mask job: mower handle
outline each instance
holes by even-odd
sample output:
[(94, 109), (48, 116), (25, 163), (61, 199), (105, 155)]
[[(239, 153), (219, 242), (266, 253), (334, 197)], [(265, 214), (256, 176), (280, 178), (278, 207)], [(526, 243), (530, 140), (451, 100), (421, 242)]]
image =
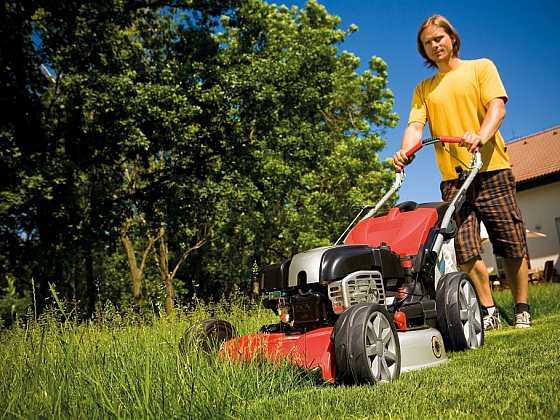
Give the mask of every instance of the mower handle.
[[(383, 204), (388, 201), (393, 194), (398, 191), (405, 177), (404, 169), (396, 170), (395, 180), (392, 186), (378, 202), (374, 207), (370, 206), (361, 206), (361, 210), (358, 214), (335, 243), (335, 245), (342, 243), (346, 235), (357, 220), (361, 217), (360, 222), (376, 214)], [(469, 175), (460, 188), (462, 193), (458, 193), (451, 203), (442, 220), (441, 226), (448, 226), (456, 208), (461, 206), (464, 199), (465, 192), (482, 166), (481, 156), (478, 149), (474, 155)], [(462, 139), (460, 137), (446, 136), (438, 136), (422, 140), (406, 152), (407, 157), (412, 156), (425, 145), (432, 144), (439, 142), (444, 143), (460, 143)], [(443, 242), (443, 234), (439, 233), (437, 237), (434, 246), (438, 253)], [(365, 210), (369, 210), (362, 218), (361, 216)]]
[(406, 152), (407, 157), (411, 157), (413, 155), (425, 145), (432, 144), (439, 142), (444, 143), (461, 143), (461, 137), (445, 136), (438, 136), (435, 137), (424, 139), (419, 142), (414, 146), (407, 151)]
[[(410, 149), (406, 151), (406, 155), (409, 159), (412, 156), (418, 151), (425, 145), (433, 144), (438, 142), (445, 143), (460, 143), (462, 139), (460, 137), (446, 136), (437, 136), (435, 137), (428, 138), (420, 141)], [(396, 172), (402, 172), (402, 169), (397, 169)]]

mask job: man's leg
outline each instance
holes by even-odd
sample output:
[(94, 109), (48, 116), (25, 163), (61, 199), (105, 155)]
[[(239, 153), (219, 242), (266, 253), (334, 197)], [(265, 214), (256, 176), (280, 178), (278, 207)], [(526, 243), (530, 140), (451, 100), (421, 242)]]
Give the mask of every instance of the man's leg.
[(515, 304), (528, 302), (528, 268), (526, 258), (504, 258), (504, 268), (509, 287), (512, 293)]
[(478, 293), (479, 301), (483, 308), (483, 314), (484, 330), (490, 330), (501, 328), (501, 321), (497, 309), (495, 308), (493, 298), (491, 292), (489, 280), (489, 274), (486, 265), (479, 255), (461, 265), (461, 270), (468, 273), (471, 278)]
[(469, 275), (473, 281), (478, 294), (479, 300), (482, 306), (487, 307), (491, 307), (495, 305), (492, 297), (489, 280), (489, 274), (486, 265), (480, 256), (476, 256), (465, 263), (461, 264), (461, 270), (469, 274)]
[(515, 328), (526, 328), (531, 327), (532, 324), (530, 314), (530, 309), (528, 303), (528, 271), (527, 260), (523, 257), (519, 258), (504, 258), (504, 267), (509, 286), (514, 300), (515, 306), (514, 312), (515, 314)]

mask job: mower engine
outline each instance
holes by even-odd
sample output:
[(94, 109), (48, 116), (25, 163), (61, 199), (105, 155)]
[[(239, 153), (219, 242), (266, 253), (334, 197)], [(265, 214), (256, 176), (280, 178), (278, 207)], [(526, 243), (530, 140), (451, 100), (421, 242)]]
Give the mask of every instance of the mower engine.
[(280, 317), (284, 329), (295, 329), (299, 331), (305, 331), (325, 326), (332, 326), (343, 311), (362, 302), (377, 303), (385, 306), (394, 302), (403, 291), (405, 286), (412, 283), (412, 276), (407, 280), (400, 256), (388, 246), (383, 244), (378, 247), (363, 245), (340, 245), (317, 248), (297, 254), (290, 259), (264, 268), (260, 274), (260, 286), (266, 297), (263, 302), (264, 306), (276, 312)]

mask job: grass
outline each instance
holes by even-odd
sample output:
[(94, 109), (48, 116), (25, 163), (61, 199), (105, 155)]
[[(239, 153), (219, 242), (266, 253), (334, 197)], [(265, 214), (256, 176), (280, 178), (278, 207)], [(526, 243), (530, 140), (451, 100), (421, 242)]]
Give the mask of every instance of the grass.
[[(213, 316), (231, 321), (241, 334), (254, 332), (262, 325), (272, 321), (272, 313), (241, 299), (213, 304), (199, 304), (170, 318), (138, 321), (133, 314), (120, 314), (109, 306), (95, 321), (78, 324), (65, 318), (59, 308), (38, 319), (30, 319), (8, 330), (0, 331), (0, 419), (63, 419), (68, 418), (109, 419), (286, 419), (369, 419), (373, 418), (424, 419), (484, 419), (488, 418), (531, 419), (560, 418), (560, 331), (560, 284), (529, 286), (534, 328), (519, 331), (509, 326), (487, 334), (485, 346), (473, 351), (449, 353), (450, 362), (428, 369), (403, 373), (397, 382), (375, 386), (333, 386), (322, 383), (313, 376), (287, 365), (251, 364), (243, 366), (200, 354), (199, 349), (189, 349), (184, 357), (179, 356), (178, 343), (186, 328), (199, 320)], [(509, 291), (495, 292), (496, 301), (506, 315), (512, 315), (513, 307)]]

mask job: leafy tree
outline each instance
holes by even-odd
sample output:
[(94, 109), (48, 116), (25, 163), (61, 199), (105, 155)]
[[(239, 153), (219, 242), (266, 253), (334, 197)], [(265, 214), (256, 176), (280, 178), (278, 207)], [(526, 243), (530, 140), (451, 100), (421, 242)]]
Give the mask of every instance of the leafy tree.
[(5, 3), (6, 19), (2, 26), (0, 65), (3, 87), (0, 98), (7, 112), (0, 117), (0, 169), (7, 174), (0, 192), (0, 251), (1, 288), (26, 298), (34, 280), (38, 304), (45, 302), (50, 281), (65, 298), (81, 302), (86, 314), (92, 311), (97, 300), (132, 300), (137, 307), (164, 299), (167, 313), (173, 311), (174, 299), (196, 291), (204, 297), (218, 296), (238, 286), (249, 292), (255, 264), (264, 265), (311, 247), (332, 243), (342, 231), (356, 203), (376, 201), (392, 179), (388, 163), (379, 162), (377, 154), (384, 146), (383, 132), (396, 123), (384, 62), (376, 57), (370, 61), (370, 70), (358, 76), (359, 59), (338, 48), (355, 29), (339, 30), (340, 20), (312, 0), (302, 10), (266, 4), (260, 0), (192, 0), (161, 2), (149, 0), (75, 1), (60, 3), (41, 1)]
[[(173, 18), (178, 11), (171, 9), (164, 15), (159, 9), (147, 10), (140, 4), (115, 2), (109, 6), (88, 4), (75, 9), (74, 26), (63, 21), (65, 33), (60, 40), (62, 54), (56, 56), (53, 65), (61, 74), (59, 108), (63, 114), (59, 128), (70, 141), (64, 149), (74, 166), (82, 171), (87, 189), (93, 229), (99, 236), (106, 232), (114, 239), (119, 237), (125, 247), (133, 284), (135, 304), (140, 307), (143, 302), (142, 278), (148, 258), (155, 250), (154, 245), (167, 237), (162, 231), (164, 225), (190, 225), (190, 230), (184, 229), (174, 232), (176, 240), (187, 244), (197, 236), (205, 220), (174, 222), (171, 218), (184, 218), (188, 215), (175, 208), (168, 213), (162, 212), (180, 188), (185, 194), (180, 197), (186, 203), (198, 201), (198, 179), (205, 176), (205, 167), (219, 150), (209, 152), (200, 146), (200, 133), (207, 129), (198, 120), (201, 108), (188, 98), (201, 94), (200, 77), (190, 73), (184, 80), (178, 64), (179, 58), (189, 62), (210, 60), (213, 49), (206, 49), (213, 17), (220, 9), (220, 3), (193, 3), (186, 14), (191, 24), (185, 32), (191, 50), (178, 54), (173, 42), (182, 35)], [(161, 276), (171, 296), (170, 273)], [(168, 266), (160, 256), (158, 265), (160, 269)], [(177, 187), (177, 177), (187, 178)], [(50, 26), (48, 33), (62, 32)], [(212, 199), (201, 209), (211, 208)], [(201, 211), (199, 206), (195, 211), (200, 220)], [(231, 3), (223, 2), (226, 8)]]
[[(5, 2), (0, 17), (0, 78), (2, 85), (0, 92), (0, 104), (3, 111), (0, 115), (0, 170), (4, 176), (0, 189), (0, 256), (0, 285), (20, 295), (31, 288), (33, 275), (41, 271), (56, 272), (47, 255), (54, 248), (51, 232), (38, 232), (39, 217), (38, 213), (46, 208), (56, 195), (54, 185), (59, 179), (56, 167), (50, 164), (55, 160), (49, 142), (49, 130), (45, 123), (46, 113), (54, 94), (52, 79), (45, 77), (42, 73), (45, 56), (35, 43), (35, 39), (31, 36), (34, 30), (34, 15), (41, 6), (40, 2), (23, 1), (19, 2)], [(48, 217), (51, 221), (61, 214), (55, 212)], [(38, 288), (39, 296), (44, 289)], [(49, 222), (42, 220), (48, 226)]]
[(244, 184), (257, 187), (259, 200), (250, 204), (250, 208), (229, 208), (231, 223), (225, 225), (218, 238), (207, 251), (206, 267), (210, 275), (205, 276), (207, 287), (216, 288), (211, 279), (223, 286), (243, 279), (247, 288), (253, 261), (260, 266), (286, 258), (305, 249), (334, 242), (348, 221), (353, 204), (376, 201), (392, 181), (393, 176), (387, 163), (380, 163), (377, 154), (386, 145), (381, 137), (384, 128), (394, 126), (398, 118), (391, 111), (394, 96), (387, 88), (386, 66), (381, 59), (373, 58), (370, 62), (371, 70), (359, 76), (356, 72), (360, 60), (348, 52), (338, 53), (338, 45), (357, 28), (351, 27), (347, 32), (337, 29), (341, 19), (329, 15), (323, 7), (313, 1), (307, 3), (304, 9), (269, 6), (259, 1), (246, 1), (236, 12), (234, 18), (223, 19), (224, 31), (218, 37), (224, 46), (222, 68), (227, 70), (226, 83), (220, 86), (229, 103), (230, 118), (236, 122), (235, 131), (229, 136), (238, 135), (241, 140), (231, 153), (246, 180)]

